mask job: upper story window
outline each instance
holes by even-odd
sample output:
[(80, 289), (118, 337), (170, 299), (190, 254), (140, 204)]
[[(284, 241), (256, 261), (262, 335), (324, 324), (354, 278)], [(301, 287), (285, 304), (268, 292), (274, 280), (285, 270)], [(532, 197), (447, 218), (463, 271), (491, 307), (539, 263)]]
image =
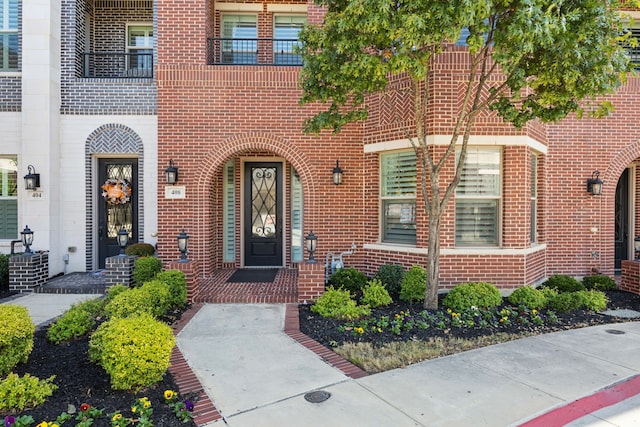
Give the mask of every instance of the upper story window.
[(292, 15), (276, 15), (274, 18), (274, 44), (273, 48), (274, 54), (274, 63), (277, 65), (300, 65), (302, 61), (301, 55), (294, 53), (294, 46), (299, 45), (298, 38), (299, 33), (306, 22), (306, 16)]
[(257, 50), (258, 46), (257, 39), (257, 15), (247, 15), (223, 14), (222, 19), (222, 63), (233, 64), (257, 64)]
[(456, 196), (455, 241), (457, 246), (498, 246), (499, 240), (499, 235), (501, 191), (501, 150), (492, 148), (469, 147), (460, 182), (456, 190)]
[(624, 46), (629, 56), (631, 62), (634, 66), (636, 70), (640, 70), (640, 28), (629, 28), (628, 30), (631, 34), (631, 38), (635, 39), (635, 46), (629, 45)]
[(382, 241), (392, 243), (411, 244), (415, 245), (416, 241), (416, 157), (414, 151), (399, 152), (380, 155), (381, 173), (381, 184), (380, 193), (382, 216)]
[(18, 0), (0, 0), (0, 71), (18, 71)]
[(153, 26), (150, 24), (127, 25), (127, 38), (126, 42), (127, 64), (127, 76), (147, 77), (152, 75), (153, 63)]
[(17, 198), (17, 156), (4, 156), (0, 155), (0, 239), (15, 239), (18, 235), (18, 221)]

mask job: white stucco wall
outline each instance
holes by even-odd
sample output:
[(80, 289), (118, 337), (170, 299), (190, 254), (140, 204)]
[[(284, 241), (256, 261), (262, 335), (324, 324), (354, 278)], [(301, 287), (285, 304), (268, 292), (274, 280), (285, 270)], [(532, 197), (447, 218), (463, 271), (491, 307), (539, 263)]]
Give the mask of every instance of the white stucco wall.
[[(87, 139), (96, 129), (108, 124), (120, 124), (130, 128), (139, 135), (143, 142), (144, 158), (143, 174), (139, 177), (144, 183), (144, 205), (139, 212), (143, 219), (144, 232), (143, 241), (155, 245), (156, 239), (152, 236), (157, 230), (157, 116), (62, 116), (60, 126), (60, 161), (61, 169), (60, 173), (61, 203), (60, 219), (61, 237), (57, 253), (51, 253), (51, 259), (55, 256), (62, 260), (67, 253), (70, 259), (67, 265), (61, 264), (67, 273), (86, 270), (86, 225), (88, 216), (96, 218), (98, 212), (87, 212), (86, 206), (85, 183), (87, 172), (85, 166), (85, 156)], [(94, 211), (100, 195), (98, 191), (99, 183), (94, 179)], [(75, 252), (68, 252), (69, 247), (76, 247)], [(97, 248), (92, 248), (95, 255)]]

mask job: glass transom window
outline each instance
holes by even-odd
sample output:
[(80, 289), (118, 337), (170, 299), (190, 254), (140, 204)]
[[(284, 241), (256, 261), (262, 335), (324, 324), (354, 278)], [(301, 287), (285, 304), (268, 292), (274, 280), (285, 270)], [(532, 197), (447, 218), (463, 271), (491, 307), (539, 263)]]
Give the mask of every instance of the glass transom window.
[(456, 190), (456, 217), (455, 221), (456, 229), (455, 236), (457, 246), (498, 246), (499, 240), (499, 217), (501, 194), (501, 153), (500, 149), (469, 147), (460, 183)]

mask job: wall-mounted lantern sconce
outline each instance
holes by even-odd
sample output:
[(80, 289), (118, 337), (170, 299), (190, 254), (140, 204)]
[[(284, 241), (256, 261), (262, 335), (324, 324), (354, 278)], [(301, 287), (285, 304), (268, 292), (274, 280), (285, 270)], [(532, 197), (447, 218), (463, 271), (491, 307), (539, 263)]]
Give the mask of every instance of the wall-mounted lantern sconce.
[(593, 195), (601, 195), (602, 191), (603, 181), (599, 179), (600, 173), (599, 171), (595, 171), (592, 173), (592, 177), (587, 180), (587, 191)]
[(117, 238), (117, 242), (120, 248), (119, 256), (125, 256), (125, 247), (127, 246), (129, 238), (129, 235), (127, 231), (124, 226), (122, 226), (116, 237)]
[(188, 241), (189, 237), (187, 233), (186, 233), (184, 229), (183, 228), (181, 232), (178, 236), (177, 239), (179, 251), (181, 252), (181, 256), (179, 260), (179, 262), (188, 262), (187, 256), (188, 246)]
[(313, 231), (309, 231), (311, 232), (305, 237), (306, 244), (306, 248), (309, 253), (308, 263), (316, 263), (316, 261), (314, 257), (314, 252), (316, 251), (317, 247), (317, 238), (314, 234)]
[(36, 190), (40, 185), (40, 175), (37, 173), (35, 173), (35, 169), (33, 165), (28, 165), (28, 174), (24, 176), (26, 190)]
[(25, 255), (31, 255), (32, 253), (30, 246), (32, 245), (33, 241), (33, 231), (29, 229), (28, 224), (21, 233), (22, 243), (25, 249), (24, 252)]
[(336, 166), (333, 170), (333, 183), (336, 185), (340, 185), (342, 182), (343, 171), (339, 166), (339, 162), (340, 161), (336, 160)]
[(165, 169), (165, 175), (166, 183), (169, 184), (176, 184), (178, 180), (178, 168), (174, 167), (173, 161), (171, 158), (169, 161), (169, 167)]

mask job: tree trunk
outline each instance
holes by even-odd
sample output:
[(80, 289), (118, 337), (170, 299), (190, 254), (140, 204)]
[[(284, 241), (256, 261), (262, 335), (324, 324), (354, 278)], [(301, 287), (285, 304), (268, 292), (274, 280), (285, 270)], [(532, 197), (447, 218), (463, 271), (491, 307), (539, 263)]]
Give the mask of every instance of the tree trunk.
[(440, 199), (439, 178), (437, 174), (432, 170), (430, 174), (431, 200), (428, 213), (429, 222), (428, 237), (428, 247), (426, 277), (427, 275), (424, 309), (438, 309), (439, 271), (440, 235), (440, 229), (442, 210)]

